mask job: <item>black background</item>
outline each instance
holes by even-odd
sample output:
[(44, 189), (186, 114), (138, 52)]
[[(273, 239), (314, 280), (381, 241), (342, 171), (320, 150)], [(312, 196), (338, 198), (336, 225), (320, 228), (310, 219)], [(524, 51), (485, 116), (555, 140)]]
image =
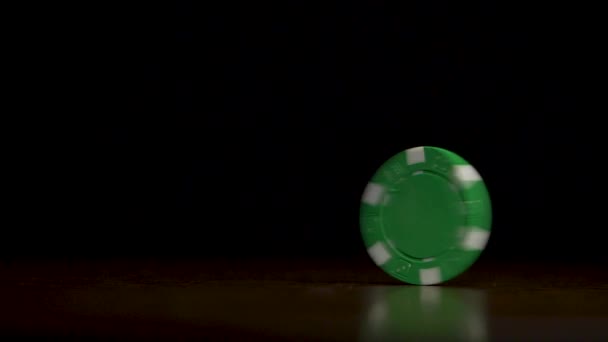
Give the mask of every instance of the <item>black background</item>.
[[(560, 5), (529, 7), (506, 1), (461, 3), (430, 1), (402, 2), (370, 1), (314, 2), (298, 1), (196, 4), (177, 0), (171, 4), (80, 9), (77, 24), (68, 27), (61, 44), (52, 43), (39, 69), (57, 81), (40, 83), (53, 105), (41, 105), (50, 112), (75, 111), (68, 120), (56, 120), (20, 143), (29, 149), (21, 154), (17, 178), (7, 180), (20, 189), (9, 201), (19, 208), (5, 226), (3, 254), (15, 256), (176, 256), (209, 257), (365, 256), (358, 225), (359, 197), (374, 170), (390, 156), (412, 146), (429, 145), (447, 148), (469, 160), (485, 178), (494, 206), (493, 234), (485, 254), (486, 259), (580, 261), (605, 260), (602, 185), (602, 126), (588, 99), (595, 96), (594, 40), (579, 9)], [(40, 106), (39, 97), (32, 95), (27, 100)]]

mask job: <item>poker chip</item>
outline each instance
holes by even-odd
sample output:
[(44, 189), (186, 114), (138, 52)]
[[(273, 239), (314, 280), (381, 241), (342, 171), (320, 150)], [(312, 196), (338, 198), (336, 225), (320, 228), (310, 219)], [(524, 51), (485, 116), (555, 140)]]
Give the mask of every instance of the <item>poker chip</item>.
[(484, 182), (477, 170), (464, 159), (453, 152), (441, 148), (422, 146), (408, 149), (393, 156), (377, 170), (363, 192), (361, 200), (360, 219), (361, 234), (369, 255), (373, 262), (389, 275), (406, 283), (420, 285), (431, 285), (445, 282), (463, 273), (477, 260), (484, 249), (490, 236), (492, 215), (490, 198)]

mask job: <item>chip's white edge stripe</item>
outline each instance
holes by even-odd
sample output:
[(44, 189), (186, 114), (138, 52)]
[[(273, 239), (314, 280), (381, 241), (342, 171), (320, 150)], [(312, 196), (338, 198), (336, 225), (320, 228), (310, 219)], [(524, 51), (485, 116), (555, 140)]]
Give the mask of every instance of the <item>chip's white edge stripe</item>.
[(438, 266), (433, 268), (425, 269), (420, 269), (419, 272), (420, 283), (423, 285), (430, 285), (437, 284), (441, 282), (441, 270)]
[(376, 265), (380, 266), (386, 263), (392, 257), (387, 249), (382, 242), (376, 242), (375, 244), (368, 248), (368, 253)]
[(383, 197), (385, 190), (384, 186), (374, 183), (369, 182), (367, 185), (362, 196), (362, 202), (372, 205), (376, 205), (380, 203)]
[(411, 148), (406, 150), (406, 160), (408, 165), (425, 162), (425, 154), (424, 147), (414, 147), (416, 148)]
[(483, 250), (487, 244), (490, 234), (491, 233), (478, 227), (469, 227), (471, 228), (466, 228), (464, 236), (462, 242), (462, 248), (465, 250)]
[(454, 165), (453, 170), (454, 175), (460, 182), (472, 182), (481, 180), (481, 176), (477, 171), (472, 165)]

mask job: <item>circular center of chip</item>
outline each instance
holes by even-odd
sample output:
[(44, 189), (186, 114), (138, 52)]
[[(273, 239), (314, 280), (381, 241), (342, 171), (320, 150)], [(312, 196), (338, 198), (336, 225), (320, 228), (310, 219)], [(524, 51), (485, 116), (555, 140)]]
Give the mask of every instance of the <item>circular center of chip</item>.
[(396, 249), (413, 258), (422, 259), (438, 256), (456, 243), (458, 229), (465, 223), (462, 200), (454, 186), (446, 179), (433, 173), (423, 172), (414, 175), (391, 190), (388, 201), (382, 209), (382, 220), (384, 232), (386, 236)]

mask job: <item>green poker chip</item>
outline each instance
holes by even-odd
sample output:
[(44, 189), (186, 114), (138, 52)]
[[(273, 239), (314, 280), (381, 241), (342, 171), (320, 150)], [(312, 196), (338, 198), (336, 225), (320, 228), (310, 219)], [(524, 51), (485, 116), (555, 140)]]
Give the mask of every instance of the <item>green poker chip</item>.
[(361, 234), (370, 257), (374, 263), (391, 276), (406, 283), (420, 285), (431, 285), (445, 282), (463, 273), (476, 261), (485, 247), (490, 236), (492, 219), (490, 198), (485, 183), (474, 167), (456, 153), (440, 148), (423, 146), (408, 149), (393, 156), (377, 170), (363, 192), (360, 212)]

